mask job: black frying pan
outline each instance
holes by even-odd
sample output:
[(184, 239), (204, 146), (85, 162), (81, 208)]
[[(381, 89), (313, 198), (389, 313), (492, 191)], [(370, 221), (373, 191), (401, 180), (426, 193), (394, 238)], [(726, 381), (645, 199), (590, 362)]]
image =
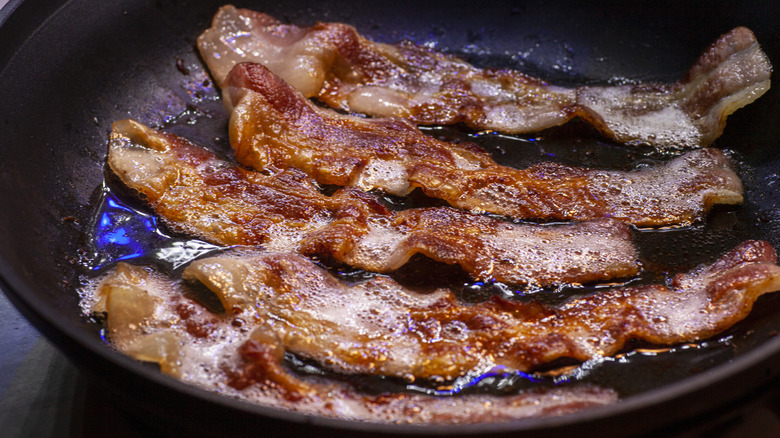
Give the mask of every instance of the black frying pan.
[[(626, 396), (619, 404), (561, 417), (524, 420), (506, 424), (447, 427), (421, 427), (366, 424), (307, 417), (243, 403), (186, 386), (109, 349), (99, 337), (98, 327), (80, 314), (76, 291), (85, 236), (103, 174), (107, 135), (114, 120), (131, 117), (160, 126), (227, 153), (225, 115), (215, 89), (207, 87), (194, 99), (182, 85), (203, 70), (193, 43), (222, 2), (214, 1), (11, 1), (0, 17), (0, 287), (28, 318), (76, 363), (110, 383), (119, 402), (140, 416), (163, 419), (183, 429), (200, 433), (269, 433), (343, 435), (344, 430), (369, 434), (513, 434), (522, 430), (531, 437), (559, 433), (602, 436), (659, 432), (691, 420), (717, 415), (761, 394), (780, 374), (780, 297), (763, 296), (749, 318), (701, 347), (650, 358), (635, 358), (629, 366), (605, 363), (592, 373), (593, 382), (617, 387)], [(740, 24), (752, 28), (774, 65), (780, 65), (780, 5), (775, 2), (615, 2), (592, 7), (577, 1), (553, 0), (521, 2), (396, 2), (364, 1), (352, 4), (337, 1), (239, 2), (237, 6), (252, 7), (301, 25), (318, 20), (348, 22), (373, 39), (392, 43), (407, 38), (462, 55), (477, 65), (516, 68), (563, 85), (633, 81), (673, 81), (681, 77), (703, 49), (723, 33)], [(780, 122), (780, 98), (775, 87), (757, 102), (731, 116), (725, 133), (714, 145), (734, 152), (746, 189), (746, 203), (741, 208), (716, 210), (705, 224), (690, 229), (636, 232), (646, 267), (656, 274), (686, 269), (708, 261), (746, 238), (762, 238), (780, 249)], [(578, 148), (591, 147), (600, 154), (638, 160), (637, 154), (601, 141), (587, 127), (576, 123), (543, 134), (554, 151), (573, 141)], [(525, 160), (524, 152), (512, 152), (506, 160)], [(538, 149), (530, 154), (552, 155)]]

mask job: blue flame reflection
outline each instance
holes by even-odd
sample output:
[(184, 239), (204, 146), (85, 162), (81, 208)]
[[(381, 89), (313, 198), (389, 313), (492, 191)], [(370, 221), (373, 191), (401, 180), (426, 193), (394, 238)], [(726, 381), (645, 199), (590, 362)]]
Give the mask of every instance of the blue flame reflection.
[(116, 261), (140, 257), (145, 254), (145, 244), (158, 244), (160, 237), (157, 232), (157, 220), (154, 216), (144, 215), (120, 203), (113, 195), (108, 193), (101, 205), (93, 240), (97, 253), (109, 255)]
[(486, 387), (495, 388), (500, 390), (518, 385), (519, 381), (524, 381), (530, 383), (538, 383), (545, 382), (544, 379), (532, 374), (509, 369), (503, 366), (495, 366), (488, 369), (479, 370), (475, 370), (461, 377), (455, 379), (451, 385), (444, 386), (434, 389), (412, 385), (407, 385), (407, 388), (414, 391), (439, 396), (454, 395), (470, 388)]
[(121, 261), (135, 259), (165, 264), (168, 269), (175, 269), (203, 255), (222, 250), (225, 248), (197, 240), (175, 238), (162, 232), (156, 217), (133, 208), (124, 203), (108, 189), (103, 189), (88, 237), (91, 253), (87, 255), (87, 267), (95, 272)]

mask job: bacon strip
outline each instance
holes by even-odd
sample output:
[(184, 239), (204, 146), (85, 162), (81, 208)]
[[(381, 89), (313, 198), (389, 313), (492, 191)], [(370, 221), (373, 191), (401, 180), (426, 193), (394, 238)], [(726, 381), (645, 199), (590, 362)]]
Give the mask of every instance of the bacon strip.
[(213, 153), (173, 135), (156, 131), (131, 120), (115, 122), (109, 146), (108, 164), (125, 185), (140, 192), (156, 211), (172, 228), (223, 245), (262, 245), (268, 249), (328, 257), (356, 267), (379, 272), (393, 271), (406, 263), (412, 255), (419, 253), (438, 261), (459, 265), (474, 278), (535, 286), (600, 281), (633, 275), (638, 271), (637, 258), (628, 227), (620, 222), (607, 219), (590, 223), (542, 226), (510, 223), (447, 208), (412, 209), (400, 212), (389, 211), (372, 195), (350, 188), (342, 189), (331, 197), (321, 194), (311, 180), (294, 170), (268, 175), (245, 170), (217, 158)]
[(190, 296), (182, 285), (149, 269), (120, 262), (116, 269), (103, 278), (95, 289), (96, 295), (91, 297), (93, 311), (106, 315), (111, 345), (135, 359), (159, 364), (162, 372), (199, 387), (252, 402), (314, 415), (368, 421), (422, 423), (465, 423), (507, 421), (520, 418), (558, 415), (615, 402), (618, 396), (614, 391), (590, 385), (579, 385), (554, 388), (538, 388), (507, 396), (483, 395), (479, 394), (447, 397), (436, 397), (412, 393), (390, 393), (372, 396), (335, 381), (300, 379), (281, 365), (281, 351), (273, 345), (260, 343), (251, 338), (254, 320), (233, 312), (212, 312)]
[(708, 146), (723, 132), (727, 115), (759, 98), (770, 87), (771, 65), (749, 29), (737, 28), (719, 38), (698, 59), (683, 79), (673, 84), (653, 84), (567, 89), (550, 85), (513, 70), (478, 69), (457, 58), (406, 42), (394, 45), (372, 42), (358, 34), (353, 27), (338, 23), (319, 23), (309, 28), (285, 24), (268, 15), (227, 5), (219, 10), (210, 27), (198, 39), (199, 49), (217, 83), (222, 85), (231, 67), (243, 62), (262, 63), (308, 97), (315, 97), (335, 108), (384, 117), (403, 117), (420, 124), (445, 124), (462, 123), (474, 128), (516, 133), (534, 132), (564, 123), (578, 115), (590, 122), (606, 136), (621, 143), (650, 145), (662, 148), (686, 148)]
[(660, 226), (691, 223), (701, 218), (716, 204), (737, 204), (742, 202), (742, 185), (723, 152), (713, 149), (693, 151), (655, 168), (629, 172), (592, 170), (547, 163), (520, 170), (498, 165), (487, 153), (473, 145), (445, 143), (425, 135), (410, 123), (397, 119), (368, 119), (343, 115), (314, 105), (297, 91), (259, 64), (238, 64), (228, 76), (224, 88), (226, 102), (233, 107), (230, 125), (231, 142), (240, 163), (259, 170), (297, 168), (303, 170), (321, 183), (357, 187), (363, 190), (379, 189), (395, 195), (405, 195), (420, 186), (428, 196), (444, 199), (452, 206), (476, 212), (491, 212), (519, 219), (585, 220), (610, 217), (641, 226)]
[(336, 372), (432, 379), (448, 381), (471, 372), (483, 372), (498, 365), (525, 372), (564, 356), (582, 361), (615, 354), (631, 339), (640, 339), (659, 344), (674, 344), (704, 339), (724, 330), (747, 316), (757, 298), (766, 293), (780, 290), (780, 269), (774, 249), (765, 241), (747, 241), (726, 254), (713, 264), (675, 277), (670, 287), (659, 285), (619, 288), (572, 300), (557, 308), (535, 303), (512, 302), (499, 298), (473, 305), (459, 304), (451, 291), (442, 289), (424, 295), (405, 288), (384, 276), (354, 285), (347, 285), (303, 257), (289, 254), (267, 254), (240, 258), (218, 257), (194, 261), (183, 273), (184, 278), (197, 279), (214, 292), (227, 308), (259, 322), (251, 341), (309, 358)]

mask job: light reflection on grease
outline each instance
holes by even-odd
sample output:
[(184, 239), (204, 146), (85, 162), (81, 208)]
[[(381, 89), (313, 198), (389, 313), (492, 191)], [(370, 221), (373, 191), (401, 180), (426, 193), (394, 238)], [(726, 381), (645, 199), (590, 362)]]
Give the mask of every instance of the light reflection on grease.
[(163, 265), (166, 269), (175, 270), (202, 256), (227, 249), (198, 240), (178, 238), (172, 236), (163, 231), (156, 217), (133, 208), (121, 201), (110, 189), (102, 187), (91, 225), (87, 233), (89, 251), (84, 262), (86, 268), (96, 273), (119, 262), (134, 259), (141, 259)]

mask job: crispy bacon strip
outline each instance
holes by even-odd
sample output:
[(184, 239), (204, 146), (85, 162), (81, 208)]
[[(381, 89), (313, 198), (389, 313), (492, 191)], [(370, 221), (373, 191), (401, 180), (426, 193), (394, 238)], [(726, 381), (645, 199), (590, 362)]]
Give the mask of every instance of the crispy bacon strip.
[(474, 278), (533, 286), (598, 281), (634, 275), (638, 270), (636, 252), (627, 226), (612, 219), (579, 224), (542, 226), (510, 223), (447, 208), (414, 209), (398, 212), (388, 210), (372, 195), (350, 188), (342, 189), (331, 197), (321, 194), (312, 181), (294, 170), (268, 175), (245, 170), (219, 159), (212, 153), (173, 135), (157, 131), (130, 120), (115, 122), (109, 146), (108, 164), (126, 185), (140, 192), (163, 219), (173, 228), (222, 245), (260, 245), (277, 251), (295, 251), (327, 257), (360, 268), (381, 272), (393, 271), (405, 264), (412, 255), (419, 253), (438, 261), (459, 265)]
[(363, 190), (379, 189), (395, 195), (405, 195), (420, 186), (427, 195), (445, 200), (453, 206), (475, 212), (490, 212), (521, 219), (531, 218), (581, 220), (610, 217), (641, 226), (661, 226), (675, 224), (689, 224), (701, 218), (716, 204), (737, 204), (742, 202), (742, 185), (723, 152), (713, 149), (692, 151), (661, 166), (630, 172), (592, 170), (547, 163), (520, 170), (498, 165), (487, 153), (473, 145), (446, 143), (425, 135), (410, 123), (397, 119), (368, 119), (344, 115), (314, 105), (297, 91), (259, 64), (239, 64), (229, 74), (225, 83), (225, 101), (234, 106), (230, 124), (230, 139), (240, 163), (258, 169), (295, 167), (311, 175), (320, 183), (357, 187)]
[(618, 396), (614, 391), (589, 385), (581, 385), (558, 388), (540, 388), (509, 396), (477, 395), (438, 397), (409, 393), (386, 394), (371, 396), (334, 381), (299, 379), (281, 364), (282, 350), (273, 344), (257, 342), (252, 336), (255, 321), (235, 312), (211, 312), (198, 301), (188, 297), (182, 285), (149, 269), (120, 262), (115, 270), (102, 279), (91, 298), (93, 311), (106, 315), (110, 342), (120, 351), (139, 360), (158, 364), (162, 372), (194, 385), (256, 403), (303, 412), (308, 414), (366, 421), (422, 423), (464, 423), (506, 421), (520, 418), (559, 415), (615, 402)]
[(226, 306), (260, 322), (251, 340), (309, 358), (336, 372), (447, 380), (501, 366), (525, 372), (559, 358), (567, 357), (583, 361), (615, 354), (631, 339), (640, 339), (659, 344), (673, 344), (705, 339), (729, 327), (744, 318), (760, 295), (780, 290), (780, 269), (774, 249), (765, 241), (747, 241), (726, 254), (713, 264), (675, 277), (670, 287), (660, 285), (619, 288), (572, 300), (557, 308), (533, 302), (514, 302), (499, 298), (473, 305), (460, 304), (450, 291), (442, 289), (429, 294), (416, 293), (383, 276), (355, 285), (347, 285), (303, 257), (289, 254), (267, 254), (246, 258), (217, 257), (195, 261), (184, 272), (184, 278), (197, 279), (214, 292)]
[(690, 69), (686, 77), (675, 83), (600, 87), (560, 88), (512, 70), (478, 69), (457, 58), (406, 42), (396, 45), (372, 42), (363, 37), (351, 26), (337, 23), (319, 23), (309, 28), (285, 24), (268, 15), (227, 5), (219, 9), (210, 28), (198, 38), (199, 49), (217, 83), (222, 85), (232, 66), (244, 62), (261, 63), (309, 97), (315, 97), (335, 108), (378, 116), (404, 117), (419, 124), (442, 124), (463, 123), (473, 128), (516, 133), (534, 132), (564, 123), (576, 116), (583, 117), (608, 137), (622, 143), (651, 145), (662, 148), (704, 147), (710, 144), (723, 132), (727, 115), (759, 98), (770, 86), (771, 65), (749, 29), (737, 28), (722, 36), (706, 50)]

